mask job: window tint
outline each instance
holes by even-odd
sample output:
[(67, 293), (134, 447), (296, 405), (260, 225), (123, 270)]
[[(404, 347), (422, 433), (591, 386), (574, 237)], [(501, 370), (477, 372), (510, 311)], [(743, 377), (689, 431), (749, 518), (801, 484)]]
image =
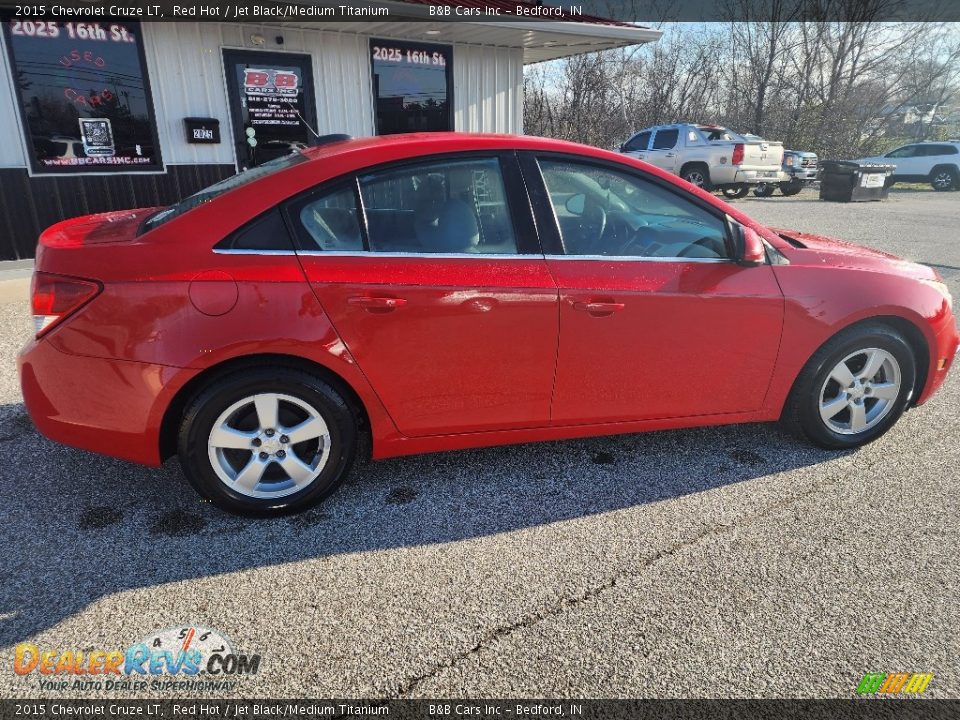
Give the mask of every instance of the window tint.
[(918, 146), (912, 145), (909, 146), (901, 147), (887, 154), (886, 157), (891, 158), (904, 158), (915, 157)]
[(672, 149), (677, 143), (679, 133), (678, 129), (674, 128), (672, 129), (661, 130), (656, 133), (652, 149), (659, 150)]
[(725, 222), (686, 199), (656, 184), (629, 173), (587, 163), (541, 159), (540, 166), (554, 208), (566, 254), (674, 258), (727, 258)]
[(956, 147), (951, 145), (923, 145), (924, 155), (929, 156), (951, 155), (958, 154), (958, 151)]
[(353, 184), (339, 187), (292, 201), (287, 207), (289, 217), (295, 229), (300, 249), (311, 251), (360, 251), (364, 249)]
[(646, 131), (636, 135), (627, 142), (624, 146), (624, 151), (642, 151), (647, 149), (652, 132)]
[(496, 158), (445, 160), (392, 169), (361, 177), (360, 186), (368, 228), (370, 250), (377, 252), (452, 253), (517, 253), (517, 247), (506, 197), (499, 162)]
[(293, 246), (287, 228), (280, 213), (279, 209), (275, 208), (258, 217), (230, 235), (216, 246), (217, 249), (234, 250), (264, 250), (293, 251)]

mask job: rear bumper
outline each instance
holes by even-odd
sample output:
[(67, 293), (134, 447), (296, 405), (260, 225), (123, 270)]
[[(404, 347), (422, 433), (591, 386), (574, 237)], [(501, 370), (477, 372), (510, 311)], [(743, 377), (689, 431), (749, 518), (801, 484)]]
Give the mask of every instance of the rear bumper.
[(160, 466), (160, 431), (164, 411), (177, 389), (185, 383), (194, 372), (162, 365), (73, 355), (58, 351), (49, 341), (33, 339), (18, 356), (18, 367), (26, 410), (37, 428), (47, 438), (66, 445), (147, 465)]
[(779, 168), (776, 169), (737, 169), (732, 182), (737, 183), (754, 184), (759, 183), (776, 182), (782, 179), (782, 173)]

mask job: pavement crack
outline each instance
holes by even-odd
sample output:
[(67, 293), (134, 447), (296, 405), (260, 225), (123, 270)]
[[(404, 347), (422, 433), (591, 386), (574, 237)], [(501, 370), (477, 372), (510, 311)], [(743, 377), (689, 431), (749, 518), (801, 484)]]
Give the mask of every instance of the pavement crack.
[(510, 623), (498, 626), (487, 631), (470, 647), (439, 661), (420, 674), (408, 678), (398, 686), (393, 698), (404, 699), (414, 692), (425, 682), (456, 666), (506, 637), (535, 626), (548, 619), (559, 616), (595, 599), (625, 581), (639, 577), (655, 565), (711, 537), (728, 534), (737, 529), (747, 527), (773, 514), (800, 502), (839, 482), (844, 477), (842, 471), (812, 486), (804, 492), (770, 504), (762, 510), (730, 523), (717, 523), (648, 557), (640, 564), (631, 568), (619, 570), (602, 582), (574, 595), (565, 597), (550, 606), (532, 612)]

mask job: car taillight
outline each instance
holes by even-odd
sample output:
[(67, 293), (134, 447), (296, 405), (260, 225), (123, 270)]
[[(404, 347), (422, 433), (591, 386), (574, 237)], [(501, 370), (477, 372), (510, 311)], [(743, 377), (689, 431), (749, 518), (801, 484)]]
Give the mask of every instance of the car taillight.
[(742, 163), (744, 158), (744, 144), (740, 143), (736, 143), (734, 146), (731, 162), (734, 165), (738, 165)]
[(79, 309), (97, 295), (101, 289), (100, 284), (94, 281), (39, 272), (34, 272), (31, 283), (31, 304), (37, 338), (50, 330), (54, 325)]

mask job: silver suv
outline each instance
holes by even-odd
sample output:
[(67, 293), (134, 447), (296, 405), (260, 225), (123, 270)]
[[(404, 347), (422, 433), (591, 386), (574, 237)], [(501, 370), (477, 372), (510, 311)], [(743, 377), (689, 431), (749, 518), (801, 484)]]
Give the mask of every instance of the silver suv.
[(960, 141), (934, 142), (910, 143), (897, 148), (884, 155), (862, 158), (857, 162), (891, 164), (896, 166), (893, 176), (888, 181), (889, 185), (899, 182), (929, 183), (937, 191), (960, 190)]

